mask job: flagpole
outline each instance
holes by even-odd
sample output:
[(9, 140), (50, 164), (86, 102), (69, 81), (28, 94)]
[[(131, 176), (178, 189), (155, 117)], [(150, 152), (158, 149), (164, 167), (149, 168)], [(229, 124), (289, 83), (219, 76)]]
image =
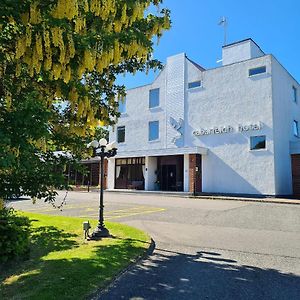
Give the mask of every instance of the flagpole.
[(224, 30), (224, 47), (227, 43), (227, 20), (225, 16), (224, 15), (218, 24), (219, 25), (223, 26)]
[(224, 46), (226, 46), (227, 42), (227, 21), (225, 17), (224, 18)]

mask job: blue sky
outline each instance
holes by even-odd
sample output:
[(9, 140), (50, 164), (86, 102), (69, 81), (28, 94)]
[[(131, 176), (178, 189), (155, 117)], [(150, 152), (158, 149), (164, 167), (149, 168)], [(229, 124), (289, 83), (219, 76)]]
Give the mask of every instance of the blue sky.
[[(222, 16), (226, 16), (228, 20), (228, 43), (251, 37), (261, 48), (267, 54), (273, 54), (294, 77), (300, 82), (300, 0), (226, 0), (165, 0), (162, 7), (168, 7), (171, 11), (172, 28), (164, 34), (159, 43), (155, 48), (154, 57), (165, 63), (167, 57), (178, 53), (185, 52), (187, 56), (205, 68), (212, 68), (218, 65), (216, 61), (221, 58), (221, 49), (223, 42), (223, 28), (217, 25)], [(117, 81), (129, 88), (151, 83), (157, 74), (150, 73), (147, 77), (144, 73), (133, 76), (120, 77)]]

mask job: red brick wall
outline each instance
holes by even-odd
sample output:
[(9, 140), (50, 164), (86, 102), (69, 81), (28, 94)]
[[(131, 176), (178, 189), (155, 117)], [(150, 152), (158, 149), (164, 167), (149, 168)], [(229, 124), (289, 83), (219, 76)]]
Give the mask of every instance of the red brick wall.
[(93, 186), (95, 186), (99, 185), (99, 164), (101, 163), (97, 162), (95, 162), (91, 164), (91, 183), (89, 183)]
[(300, 194), (300, 155), (298, 154), (293, 154), (292, 156), (291, 154), (292, 170), (292, 174), (293, 190), (293, 194), (299, 196)]
[[(201, 159), (201, 155), (199, 154), (190, 154), (189, 157), (189, 191), (193, 193), (198, 193), (202, 192), (202, 172)], [(198, 171), (196, 171), (196, 166), (198, 169)]]
[(106, 158), (104, 161), (104, 189), (108, 188), (107, 187), (107, 183), (108, 167), (108, 161)]
[[(92, 162), (90, 168), (91, 166), (91, 173), (90, 177), (91, 179), (91, 183), (90, 181), (91, 186), (96, 186), (100, 185), (100, 161), (98, 162)], [(108, 166), (108, 162), (106, 158), (104, 161), (104, 189), (108, 188), (107, 187), (107, 180)]]

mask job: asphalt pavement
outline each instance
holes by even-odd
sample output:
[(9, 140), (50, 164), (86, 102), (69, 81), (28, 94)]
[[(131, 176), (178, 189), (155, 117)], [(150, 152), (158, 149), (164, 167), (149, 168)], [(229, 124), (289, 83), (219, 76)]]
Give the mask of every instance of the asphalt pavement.
[[(300, 299), (300, 205), (221, 200), (195, 199), (168, 195), (112, 193), (105, 193), (105, 219), (131, 225), (146, 231), (150, 234), (155, 242), (155, 250), (148, 258), (140, 262), (119, 278), (105, 291), (99, 295), (98, 299), (266, 299)], [(98, 217), (99, 193), (71, 192), (67, 194), (66, 204), (62, 211), (55, 210), (47, 204), (40, 202), (34, 205), (28, 200), (15, 201), (11, 204), (18, 209), (49, 214), (78, 216), (89, 219)], [(58, 201), (62, 200), (65, 194), (61, 192)]]

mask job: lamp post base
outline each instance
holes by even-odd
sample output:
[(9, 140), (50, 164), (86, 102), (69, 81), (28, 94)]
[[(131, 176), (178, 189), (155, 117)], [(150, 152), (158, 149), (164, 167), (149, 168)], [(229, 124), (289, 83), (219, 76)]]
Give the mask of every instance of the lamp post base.
[(111, 237), (111, 236), (108, 229), (106, 227), (102, 226), (103, 227), (97, 227), (89, 237), (88, 240), (99, 240), (103, 238)]

